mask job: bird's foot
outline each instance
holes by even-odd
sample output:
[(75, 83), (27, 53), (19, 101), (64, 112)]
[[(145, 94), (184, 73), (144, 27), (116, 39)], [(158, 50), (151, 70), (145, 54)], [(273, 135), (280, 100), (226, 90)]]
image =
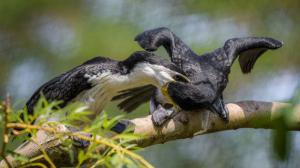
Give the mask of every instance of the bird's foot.
[(152, 114), (152, 120), (154, 125), (157, 126), (161, 126), (174, 115), (171, 115), (174, 113), (173, 109), (159, 109), (155, 111)]

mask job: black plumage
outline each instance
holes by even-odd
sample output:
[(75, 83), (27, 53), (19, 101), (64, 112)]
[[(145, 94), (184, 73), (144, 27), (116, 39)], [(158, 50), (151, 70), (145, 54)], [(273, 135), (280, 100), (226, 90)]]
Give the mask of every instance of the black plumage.
[(44, 84), (34, 92), (30, 99), (27, 101), (26, 106), (29, 114), (33, 114), (34, 107), (42, 94), (48, 101), (63, 101), (59, 106), (63, 107), (72, 100), (78, 95), (82, 92), (91, 88), (92, 88), (92, 84), (88, 82), (88, 78), (84, 75), (94, 75), (102, 72), (108, 69), (114, 73), (127, 73), (119, 70), (117, 62), (108, 58), (100, 57), (95, 57), (76, 67), (52, 79)]
[[(96, 57), (56, 77), (42, 85), (39, 89), (38, 88), (27, 102), (26, 105), (29, 114), (33, 114), (34, 108), (40, 98), (41, 94), (49, 101), (59, 100), (63, 102), (60, 106), (63, 107), (69, 103), (75, 101), (82, 101), (88, 105), (100, 103), (101, 104), (94, 107), (98, 107), (92, 109), (96, 114), (99, 113), (103, 110), (105, 103), (110, 101), (113, 96), (124, 87), (128, 89), (132, 87), (137, 87), (149, 84), (157, 83), (156, 87), (163, 84), (158, 82), (166, 82), (164, 81), (158, 81), (164, 78), (159, 78), (149, 72), (160, 73), (160, 71), (169, 70), (165, 72), (173, 78), (175, 76), (181, 76), (182, 70), (168, 60), (157, 57), (154, 53), (144, 51), (136, 52), (123, 61), (118, 61), (102, 57)], [(162, 68), (162, 69), (151, 69), (151, 65), (156, 65)], [(152, 70), (144, 72), (143, 68), (147, 68), (147, 66)], [(144, 62), (145, 67), (137, 67)], [(90, 102), (90, 97), (96, 100)]]
[[(185, 110), (195, 110), (201, 108), (207, 108), (216, 113), (223, 119), (227, 121), (228, 119), (228, 112), (224, 103), (222, 94), (227, 85), (231, 66), (237, 57), (238, 57), (241, 69), (243, 73), (250, 73), (257, 59), (265, 52), (269, 49), (276, 49), (282, 47), (282, 42), (269, 37), (256, 37), (234, 38), (226, 41), (223, 47), (217, 49), (212, 52), (201, 55), (198, 55), (194, 52), (172, 32), (167, 28), (158, 28), (146, 31), (136, 36), (135, 41), (137, 41), (141, 47), (148, 51), (155, 51), (158, 47), (163, 46), (167, 51), (172, 61), (181, 68), (191, 81), (190, 83), (170, 83), (168, 87), (168, 93), (175, 103)], [(129, 91), (124, 91), (121, 97), (125, 100), (119, 104), (120, 108), (128, 112), (132, 111), (138, 104), (130, 105), (126, 104), (125, 102), (135, 101), (140, 104), (150, 99), (151, 96), (143, 99), (137, 99), (142, 95), (141, 90), (145, 89), (145, 87), (140, 87), (142, 88)], [(165, 104), (159, 95), (159, 91), (148, 90), (143, 94), (150, 95), (150, 92), (155, 92), (150, 104), (153, 114), (157, 110), (159, 104)], [(158, 125), (162, 122), (160, 117), (154, 118), (154, 122)], [(138, 91), (139, 97), (135, 96)], [(163, 119), (164, 121), (167, 117), (166, 115)]]

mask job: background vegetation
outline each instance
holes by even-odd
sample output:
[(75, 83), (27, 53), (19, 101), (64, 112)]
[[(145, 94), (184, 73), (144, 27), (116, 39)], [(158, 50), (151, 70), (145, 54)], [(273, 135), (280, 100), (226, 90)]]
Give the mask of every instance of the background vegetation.
[[(136, 34), (150, 28), (166, 26), (172, 30), (197, 52), (202, 53), (210, 51), (222, 45), (226, 39), (234, 37), (251, 36), (269, 36), (284, 41), (284, 46), (281, 50), (267, 52), (263, 57), (259, 59), (252, 73), (248, 75), (242, 75), (237, 64), (233, 67), (229, 85), (225, 92), (225, 100), (234, 101), (249, 99), (269, 101), (284, 101), (291, 97), (299, 83), (300, 59), (297, 51), (300, 40), (299, 14), (300, 2), (296, 0), (282, 1), (278, 0), (228, 1), (218, 1), (214, 0), (206, 1), (187, 0), (163, 1), (143, 1), (131, 0), (127, 1), (109, 0), (48, 1), (44, 0), (1, 0), (0, 7), (0, 95), (4, 98), (6, 92), (11, 93), (16, 108), (21, 107), (37, 87), (51, 78), (79, 64), (88, 59), (98, 55), (110, 57), (116, 59), (124, 59), (136, 50), (141, 50), (133, 40)], [(230, 131), (202, 136), (193, 139), (181, 140), (144, 149), (141, 154), (156, 167), (248, 167), (273, 167), (277, 162), (272, 151), (271, 137), (271, 131), (265, 130), (242, 129), (244, 130)], [(299, 134), (291, 134), (291, 140), (293, 147), (288, 160), (281, 163), (287, 167), (299, 167), (300, 146), (295, 142), (300, 140)], [(149, 106), (145, 105), (126, 117), (146, 116)], [(112, 116), (121, 113), (112, 103), (107, 109), (108, 115)], [(159, 54), (166, 56), (165, 52), (160, 49)]]

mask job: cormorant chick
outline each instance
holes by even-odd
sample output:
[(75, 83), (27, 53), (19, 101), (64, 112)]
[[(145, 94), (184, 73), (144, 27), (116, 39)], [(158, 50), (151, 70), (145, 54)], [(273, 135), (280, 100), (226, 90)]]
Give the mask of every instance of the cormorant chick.
[(100, 57), (96, 57), (56, 77), (44, 84), (38, 89), (35, 92), (31, 97), (26, 104), (28, 110), (28, 114), (33, 114), (34, 108), (41, 94), (49, 101), (60, 100), (64, 102), (59, 106), (63, 107), (72, 102), (77, 101), (85, 103), (93, 113), (89, 118), (93, 118), (103, 110), (106, 105), (119, 91), (146, 85), (151, 85), (159, 89), (164, 88), (165, 90), (169, 82), (174, 82), (176, 78), (185, 81), (189, 81), (185, 76), (181, 74), (182, 70), (170, 61), (156, 56), (152, 53), (143, 51), (133, 53), (130, 57), (123, 61), (116, 61), (108, 58)]

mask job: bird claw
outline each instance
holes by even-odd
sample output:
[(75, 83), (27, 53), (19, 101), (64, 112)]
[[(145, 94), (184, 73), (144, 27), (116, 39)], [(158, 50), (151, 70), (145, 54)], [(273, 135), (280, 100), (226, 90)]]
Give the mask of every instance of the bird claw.
[(158, 110), (157, 110), (152, 113), (152, 117), (151, 118), (153, 122), (154, 125), (157, 126), (162, 126), (166, 121), (170, 119), (173, 113), (174, 113), (172, 109), (171, 111), (167, 109), (160, 109)]
[(160, 126), (164, 124), (162, 123), (165, 123), (168, 118), (168, 117), (167, 113), (166, 113), (162, 111), (155, 111), (152, 115), (151, 120), (152, 118), (152, 121), (155, 126)]

